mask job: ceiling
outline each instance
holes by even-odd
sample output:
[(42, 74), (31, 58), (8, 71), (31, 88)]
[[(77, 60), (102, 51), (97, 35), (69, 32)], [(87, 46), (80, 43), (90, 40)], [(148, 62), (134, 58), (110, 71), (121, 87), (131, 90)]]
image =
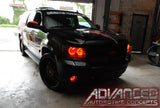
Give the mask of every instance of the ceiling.
[(50, 1), (63, 1), (74, 2), (87, 3), (94, 3), (95, 0), (47, 0)]

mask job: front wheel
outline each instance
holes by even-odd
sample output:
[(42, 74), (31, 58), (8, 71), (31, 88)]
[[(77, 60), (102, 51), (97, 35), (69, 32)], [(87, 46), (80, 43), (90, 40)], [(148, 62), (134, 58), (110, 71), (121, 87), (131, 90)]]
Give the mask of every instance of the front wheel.
[(51, 54), (47, 54), (43, 55), (43, 56), (40, 61), (39, 70), (40, 68), (40, 74), (42, 79), (44, 83), (48, 88), (53, 90), (60, 91), (61, 85), (61, 84), (58, 72), (57, 71), (56, 61), (53, 55)]
[(155, 65), (160, 66), (160, 45), (156, 45), (154, 46), (153, 46), (150, 48), (149, 49), (147, 52), (148, 58), (151, 62), (154, 66)]
[(22, 54), (22, 56), (27, 56), (27, 54), (25, 52), (25, 47), (21, 39), (18, 41), (20, 41), (19, 44), (20, 50)]
[(125, 67), (120, 71), (116, 73), (112, 74), (113, 75), (109, 78), (113, 79), (117, 79), (126, 71), (127, 67), (128, 66)]

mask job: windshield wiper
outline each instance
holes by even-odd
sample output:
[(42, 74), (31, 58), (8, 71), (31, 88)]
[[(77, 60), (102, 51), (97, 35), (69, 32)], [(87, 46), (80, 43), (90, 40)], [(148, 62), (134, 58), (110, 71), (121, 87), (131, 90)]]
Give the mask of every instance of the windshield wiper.
[(67, 27), (69, 26), (55, 26), (54, 27), (50, 27), (51, 29), (58, 28), (62, 28)]

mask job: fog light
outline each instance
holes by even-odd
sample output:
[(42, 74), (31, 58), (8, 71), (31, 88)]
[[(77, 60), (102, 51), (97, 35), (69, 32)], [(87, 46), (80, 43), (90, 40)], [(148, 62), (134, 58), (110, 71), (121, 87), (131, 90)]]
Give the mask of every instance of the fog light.
[(71, 82), (75, 82), (77, 78), (77, 76), (71, 76), (70, 79)]

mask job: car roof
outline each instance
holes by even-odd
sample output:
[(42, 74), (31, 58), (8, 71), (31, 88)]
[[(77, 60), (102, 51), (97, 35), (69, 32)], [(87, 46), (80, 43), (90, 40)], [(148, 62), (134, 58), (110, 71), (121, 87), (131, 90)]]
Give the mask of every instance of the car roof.
[(77, 14), (84, 15), (78, 12), (79, 11), (76, 12), (63, 10), (59, 10), (55, 9), (52, 7), (40, 7), (35, 9), (37, 10), (35, 11), (47, 12), (51, 11), (62, 12), (75, 13)]

